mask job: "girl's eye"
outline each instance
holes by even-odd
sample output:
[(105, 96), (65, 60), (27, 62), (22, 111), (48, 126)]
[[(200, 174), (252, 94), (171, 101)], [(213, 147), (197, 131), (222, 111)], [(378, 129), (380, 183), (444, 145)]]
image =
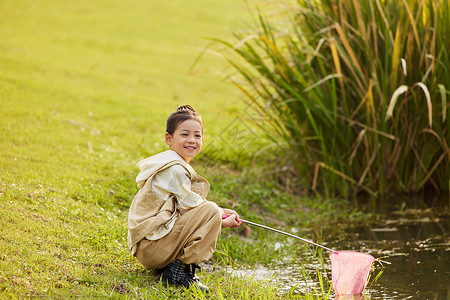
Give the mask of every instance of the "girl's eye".
[(201, 135), (196, 135), (196, 138), (201, 138)]
[(185, 134), (180, 134), (183, 136), (187, 136), (189, 134), (183, 133)]

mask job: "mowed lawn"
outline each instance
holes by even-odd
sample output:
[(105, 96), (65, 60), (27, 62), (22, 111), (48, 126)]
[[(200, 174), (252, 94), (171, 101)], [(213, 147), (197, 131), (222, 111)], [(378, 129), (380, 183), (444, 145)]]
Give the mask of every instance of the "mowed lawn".
[[(2, 179), (7, 182), (51, 182), (69, 177), (79, 179), (80, 168), (90, 168), (104, 158), (107, 152), (120, 158), (136, 159), (136, 148), (147, 154), (158, 151), (161, 147), (151, 148), (162, 141), (165, 117), (179, 104), (190, 103), (202, 113), (207, 125), (207, 142), (212, 140), (217, 132), (233, 119), (232, 115), (240, 106), (238, 92), (221, 76), (226, 66), (221, 58), (208, 53), (193, 67), (195, 60), (209, 43), (208, 37), (228, 37), (248, 17), (244, 2), (236, 0), (224, 3), (165, 1), (0, 1), (0, 99), (2, 108), (0, 114)], [(96, 153), (90, 164), (82, 164), (89, 153)]]
[[(165, 117), (180, 104), (191, 104), (201, 112), (206, 124), (206, 146), (214, 141), (244, 107), (239, 98), (240, 94), (223, 77), (228, 70), (224, 61), (212, 52), (207, 53), (195, 64), (196, 60), (209, 43), (206, 37), (227, 38), (249, 18), (245, 2), (240, 0), (217, 1), (139, 0), (55, 1), (0, 0), (0, 159), (0, 298), (57, 297), (166, 298), (168, 294), (190, 297), (190, 293), (177, 289), (168, 291), (156, 283), (153, 277), (139, 266), (126, 250), (126, 215), (129, 204), (137, 188), (133, 181), (137, 172), (136, 161), (166, 148), (163, 141)], [(217, 298), (230, 298), (242, 295), (269, 298), (275, 293), (272, 288), (250, 279), (239, 279), (224, 275), (213, 278), (206, 274), (204, 278), (214, 288)]]

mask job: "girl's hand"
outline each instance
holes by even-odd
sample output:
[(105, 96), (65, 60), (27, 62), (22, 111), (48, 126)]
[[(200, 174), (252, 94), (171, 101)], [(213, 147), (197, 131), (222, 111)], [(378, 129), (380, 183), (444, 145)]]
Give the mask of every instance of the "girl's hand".
[(228, 217), (222, 220), (222, 228), (232, 228), (239, 227), (241, 224), (242, 223), (240, 219), (238, 214), (233, 210), (229, 209), (223, 209), (224, 215), (226, 215)]

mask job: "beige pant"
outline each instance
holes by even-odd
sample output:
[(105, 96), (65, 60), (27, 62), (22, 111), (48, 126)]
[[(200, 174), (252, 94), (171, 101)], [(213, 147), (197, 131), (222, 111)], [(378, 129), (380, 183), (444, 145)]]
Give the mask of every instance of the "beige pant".
[(216, 247), (216, 243), (220, 235), (221, 229), (221, 209), (213, 202), (208, 201), (182, 215), (176, 220), (173, 228), (167, 235), (160, 239), (152, 241), (145, 239), (138, 242), (136, 256), (139, 262), (147, 269), (161, 268), (178, 259), (187, 264), (198, 263), (206, 261), (211, 257)]

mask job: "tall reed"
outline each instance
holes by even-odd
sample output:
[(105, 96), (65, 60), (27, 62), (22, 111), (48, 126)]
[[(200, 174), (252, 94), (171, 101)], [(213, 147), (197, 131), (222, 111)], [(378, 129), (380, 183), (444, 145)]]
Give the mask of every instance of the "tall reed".
[(319, 189), (329, 195), (346, 195), (360, 191), (375, 195), (384, 195), (393, 192), (409, 192), (431, 187), (439, 191), (448, 190), (450, 174), (449, 126), (450, 64), (450, 2), (446, 0), (376, 0), (370, 1), (348, 0), (298, 0), (284, 4), (285, 14), (275, 16), (259, 13), (256, 26), (245, 33), (235, 33), (235, 42), (219, 41), (226, 46), (225, 57), (238, 73), (231, 77), (235, 85), (242, 90), (263, 122), (259, 122), (276, 142), (286, 150), (298, 175), (307, 178), (315, 191)]

